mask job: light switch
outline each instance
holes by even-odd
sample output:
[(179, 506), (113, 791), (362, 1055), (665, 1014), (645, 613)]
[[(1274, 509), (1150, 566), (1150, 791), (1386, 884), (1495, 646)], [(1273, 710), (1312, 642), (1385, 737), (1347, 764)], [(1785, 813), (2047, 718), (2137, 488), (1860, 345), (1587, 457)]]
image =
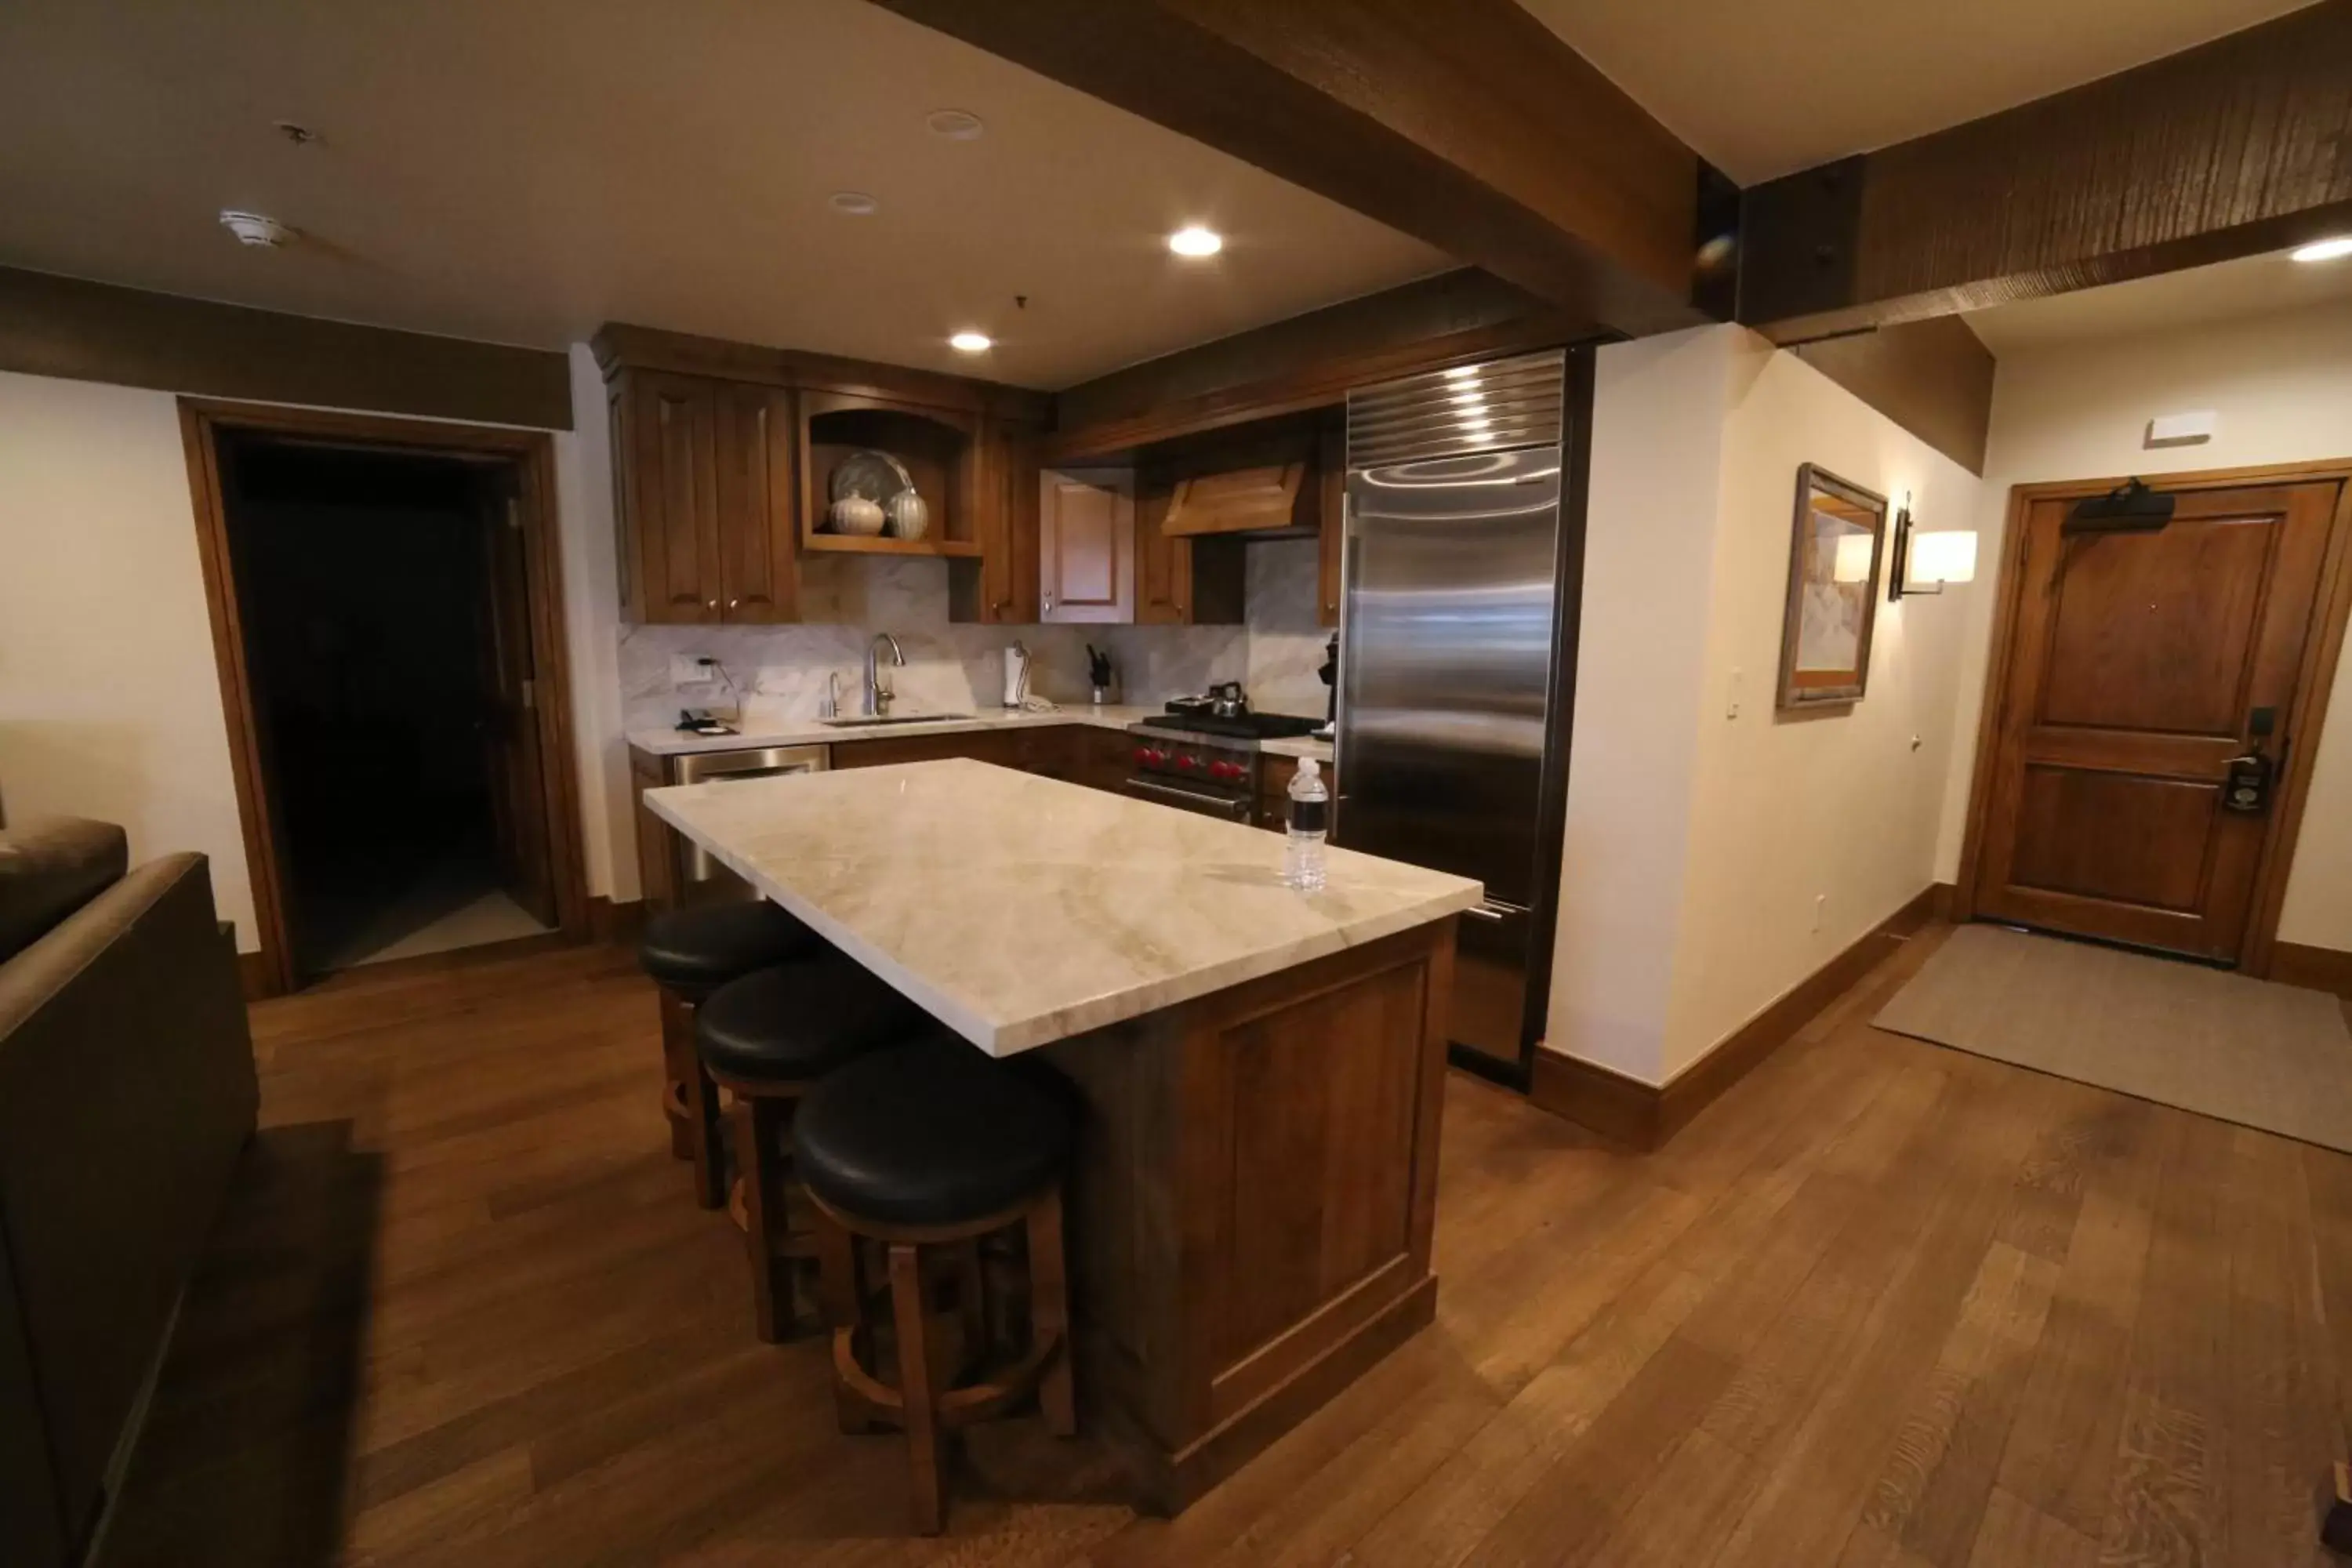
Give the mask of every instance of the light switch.
[(670, 681), (674, 688), (706, 685), (716, 680), (715, 667), (704, 665), (697, 656), (673, 654), (669, 659)]
[(1725, 716), (1727, 720), (1736, 720), (1740, 714), (1743, 691), (1744, 678), (1742, 669), (1736, 667), (1730, 671), (1727, 686), (1727, 697)]

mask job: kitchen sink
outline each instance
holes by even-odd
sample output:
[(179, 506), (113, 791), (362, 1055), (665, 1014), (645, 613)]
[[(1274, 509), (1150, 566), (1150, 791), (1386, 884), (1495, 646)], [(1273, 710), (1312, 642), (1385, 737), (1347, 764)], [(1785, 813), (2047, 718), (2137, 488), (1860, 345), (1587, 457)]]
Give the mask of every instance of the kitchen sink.
[(843, 716), (819, 719), (819, 723), (827, 727), (851, 729), (923, 723), (959, 721), (971, 719), (973, 715), (966, 713), (910, 713), (871, 716)]

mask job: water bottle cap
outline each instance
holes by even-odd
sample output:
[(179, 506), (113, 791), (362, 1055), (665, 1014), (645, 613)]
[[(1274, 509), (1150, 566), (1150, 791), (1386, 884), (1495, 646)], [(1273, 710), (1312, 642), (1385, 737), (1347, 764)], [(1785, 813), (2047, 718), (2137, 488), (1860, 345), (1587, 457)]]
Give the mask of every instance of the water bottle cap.
[(1300, 759), (1297, 771), (1298, 776), (1312, 778), (1319, 774), (1319, 765), (1316, 759), (1308, 757)]

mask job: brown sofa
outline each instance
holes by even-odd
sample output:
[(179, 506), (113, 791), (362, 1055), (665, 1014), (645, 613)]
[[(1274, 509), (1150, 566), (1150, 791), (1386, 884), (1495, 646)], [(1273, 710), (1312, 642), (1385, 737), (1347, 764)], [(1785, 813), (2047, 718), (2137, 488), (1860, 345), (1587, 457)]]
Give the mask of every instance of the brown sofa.
[(0, 1562), (39, 1568), (77, 1562), (88, 1546), (177, 1304), (257, 1118), (257, 1087), (233, 945), (215, 917), (205, 859), (182, 853), (131, 868), (121, 828), (67, 819), (0, 835)]

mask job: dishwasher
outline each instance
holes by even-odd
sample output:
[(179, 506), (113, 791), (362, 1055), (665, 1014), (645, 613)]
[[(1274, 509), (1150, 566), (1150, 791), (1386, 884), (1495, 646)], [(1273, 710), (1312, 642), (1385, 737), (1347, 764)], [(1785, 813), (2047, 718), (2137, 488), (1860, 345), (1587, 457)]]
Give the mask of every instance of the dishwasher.
[[(669, 782), (677, 784), (726, 783), (828, 770), (829, 747), (821, 745), (772, 747), (688, 753), (670, 758)], [(698, 846), (672, 831), (680, 904), (692, 905), (746, 900), (758, 897), (756, 890)]]

